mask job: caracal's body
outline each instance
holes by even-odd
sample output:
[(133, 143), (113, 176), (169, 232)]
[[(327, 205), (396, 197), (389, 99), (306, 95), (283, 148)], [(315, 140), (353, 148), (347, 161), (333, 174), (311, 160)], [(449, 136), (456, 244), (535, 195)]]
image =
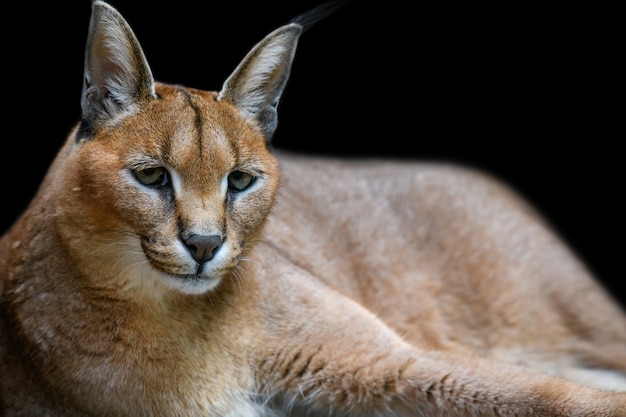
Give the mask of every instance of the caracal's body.
[(204, 417), (319, 416), (626, 416), (626, 315), (543, 220), (510, 189), (480, 172), (454, 166), (393, 161), (349, 161), (288, 155), (272, 149), (270, 141), (276, 125), (276, 107), (286, 83), (300, 32), (333, 9), (306, 14), (271, 33), (254, 47), (217, 93), (156, 83), (134, 34), (120, 14), (106, 3), (95, 1), (87, 44), (81, 121), (71, 133), (28, 209), (0, 242), (0, 404), (2, 416), (164, 416)]

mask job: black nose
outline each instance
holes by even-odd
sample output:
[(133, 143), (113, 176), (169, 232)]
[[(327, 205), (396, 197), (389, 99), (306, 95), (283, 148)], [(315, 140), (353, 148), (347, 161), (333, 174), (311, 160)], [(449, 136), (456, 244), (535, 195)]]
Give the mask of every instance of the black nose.
[(184, 242), (192, 256), (194, 260), (201, 264), (212, 259), (223, 242), (221, 236), (215, 235), (208, 236), (193, 234), (188, 237)]

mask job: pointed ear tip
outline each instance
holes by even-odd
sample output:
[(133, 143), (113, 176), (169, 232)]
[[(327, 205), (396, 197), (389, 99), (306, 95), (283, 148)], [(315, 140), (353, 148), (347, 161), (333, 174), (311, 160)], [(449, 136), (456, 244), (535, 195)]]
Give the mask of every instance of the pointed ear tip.
[(299, 36), (302, 32), (304, 29), (303, 25), (295, 22), (292, 22), (278, 28), (275, 32), (276, 34), (285, 33), (292, 33)]
[(92, 9), (93, 11), (102, 10), (108, 10), (113, 12), (118, 13), (116, 9), (111, 5), (107, 2), (102, 0), (94, 0), (92, 3)]
[(111, 7), (109, 4), (101, 0), (95, 0), (91, 3), (92, 9), (103, 7), (101, 8), (107, 7)]

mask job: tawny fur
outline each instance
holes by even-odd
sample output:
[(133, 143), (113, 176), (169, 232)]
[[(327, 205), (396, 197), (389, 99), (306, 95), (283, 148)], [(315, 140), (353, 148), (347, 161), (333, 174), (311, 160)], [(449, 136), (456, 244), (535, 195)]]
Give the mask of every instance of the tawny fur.
[(95, 0), (87, 43), (81, 121), (68, 137), (29, 207), (0, 241), (0, 404), (2, 416), (164, 416), (206, 417), (319, 416), (626, 416), (626, 315), (540, 215), (507, 186), (481, 172), (460, 166), (380, 160), (358, 161), (300, 156), (272, 150), (271, 137), (276, 125), (276, 106), (286, 84), (300, 33), (333, 9), (319, 9), (275, 30), (255, 46), (216, 93), (155, 82), (136, 37), (121, 15), (108, 4)]

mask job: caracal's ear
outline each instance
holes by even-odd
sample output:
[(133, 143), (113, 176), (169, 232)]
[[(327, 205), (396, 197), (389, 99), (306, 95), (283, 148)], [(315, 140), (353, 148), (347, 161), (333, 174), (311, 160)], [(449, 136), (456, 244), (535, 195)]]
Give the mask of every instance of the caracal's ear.
[(112, 120), (132, 111), (140, 100), (155, 96), (154, 79), (141, 47), (130, 26), (118, 11), (101, 0), (94, 0), (92, 4), (92, 10), (87, 39), (85, 55), (83, 88), (81, 101), (82, 117), (82, 127), (91, 130), (99, 123)]
[(300, 35), (315, 23), (333, 12), (348, 1), (329, 1), (295, 18), (288, 24), (276, 29), (255, 45), (226, 80), (218, 96), (218, 100), (230, 100), (246, 114), (258, 122), (269, 142), (277, 126), (277, 107), (281, 96), (288, 80)]

